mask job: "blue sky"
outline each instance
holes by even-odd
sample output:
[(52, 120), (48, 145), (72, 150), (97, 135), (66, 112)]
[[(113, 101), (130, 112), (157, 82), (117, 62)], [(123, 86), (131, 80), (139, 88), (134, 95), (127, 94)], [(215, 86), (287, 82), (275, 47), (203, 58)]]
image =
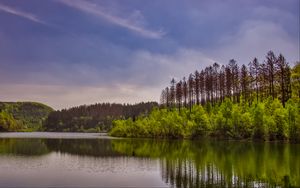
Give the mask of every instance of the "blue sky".
[(150, 0), (42, 0), (0, 0), (0, 101), (36, 101), (43, 102), (57, 109), (83, 104), (89, 104), (97, 102), (110, 102), (133, 103), (143, 101), (158, 101), (161, 89), (167, 85), (172, 77), (179, 79), (214, 62), (225, 64), (232, 58), (236, 59), (239, 64), (248, 64), (255, 56), (262, 62), (268, 50), (272, 50), (276, 53), (282, 53), (292, 66), (299, 58), (299, 0), (253, 0), (249, 1), (229, 0)]

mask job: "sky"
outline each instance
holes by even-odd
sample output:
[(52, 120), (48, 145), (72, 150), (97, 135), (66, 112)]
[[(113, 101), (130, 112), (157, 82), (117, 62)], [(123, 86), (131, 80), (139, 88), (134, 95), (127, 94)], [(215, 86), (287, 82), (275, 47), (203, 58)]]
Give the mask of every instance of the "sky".
[(167, 86), (173, 77), (177, 80), (212, 63), (227, 64), (230, 59), (234, 58), (240, 65), (247, 64), (256, 56), (261, 63), (265, 60), (266, 53), (271, 50), (277, 54), (282, 53), (292, 66), (299, 58), (299, 18), (300, 0), (253, 0), (249, 1), (229, 0), (111, 0), (0, 0), (0, 101), (35, 101), (44, 103), (56, 109), (60, 109), (85, 104), (91, 104), (101, 102), (134, 103), (145, 101), (159, 101), (161, 90)]

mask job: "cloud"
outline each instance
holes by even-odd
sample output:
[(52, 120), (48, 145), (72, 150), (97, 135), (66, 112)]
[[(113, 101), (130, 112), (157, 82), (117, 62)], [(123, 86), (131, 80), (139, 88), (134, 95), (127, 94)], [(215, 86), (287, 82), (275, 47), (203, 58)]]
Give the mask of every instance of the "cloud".
[[(158, 101), (161, 89), (167, 86), (173, 77), (178, 81), (196, 70), (200, 70), (216, 61), (222, 64), (227, 64), (230, 58), (234, 58), (241, 64), (246, 64), (255, 57), (263, 61), (268, 50), (272, 50), (277, 54), (282, 52), (291, 65), (294, 60), (299, 60), (299, 25), (293, 12), (286, 11), (279, 8), (269, 8), (261, 5), (257, 8), (249, 7), (245, 4), (236, 12), (231, 9), (239, 5), (233, 6), (226, 4), (216, 6), (202, 7), (193, 6), (195, 15), (185, 15), (191, 12), (182, 5), (176, 7), (183, 7), (174, 12), (176, 3), (170, 7), (159, 4), (162, 9), (147, 14), (147, 22), (141, 12), (136, 10), (129, 13), (124, 10), (134, 10), (135, 4), (120, 4), (121, 7), (112, 7), (111, 1), (106, 1), (107, 5), (103, 6), (104, 1), (62, 0), (55, 0), (61, 3), (54, 8), (67, 9), (71, 7), (71, 11), (64, 11), (48, 20), (61, 26), (60, 29), (65, 33), (51, 31), (42, 33), (38, 32), (38, 38), (31, 26), (20, 29), (19, 37), (15, 37), (14, 33), (7, 29), (0, 32), (1, 41), (0, 46), (1, 65), (0, 74), (0, 99), (14, 101), (30, 100), (43, 102), (57, 109), (84, 104), (99, 102), (127, 102), (132, 103), (153, 100)], [(93, 15), (92, 21), (104, 20), (108, 23), (122, 28), (146, 38), (155, 39), (164, 38), (160, 40), (139, 40), (145, 38), (135, 38), (130, 35), (120, 41), (120, 32), (116, 32), (115, 28), (110, 28), (109, 35), (94, 29), (86, 19), (78, 19), (74, 28), (66, 24), (69, 20), (79, 18), (73, 12)], [(19, 16), (34, 22), (43, 22), (34, 15), (18, 11), (0, 4), (0, 10)], [(164, 37), (164, 32), (152, 30), (150, 26), (146, 23), (151, 21), (153, 23), (161, 23), (171, 28), (168, 37)], [(50, 13), (45, 15), (50, 15), (55, 11), (49, 8)], [(170, 8), (170, 12), (166, 11), (165, 7)], [(22, 35), (26, 30), (29, 35)], [(152, 6), (147, 8), (152, 11)], [(222, 18), (222, 24), (218, 21)], [(54, 21), (60, 19), (59, 23)]]
[[(146, 85), (161, 88), (166, 87), (172, 78), (174, 78), (178, 81), (184, 77), (188, 77), (188, 75), (196, 70), (200, 70), (204, 68), (209, 65), (214, 64), (212, 63), (216, 62), (201, 51), (203, 50), (199, 49), (179, 48), (175, 53), (169, 54), (152, 53), (148, 51), (136, 51), (132, 56), (130, 60), (132, 62), (128, 68), (127, 72), (128, 76), (128, 83), (135, 83), (141, 85), (145, 84)], [(129, 77), (133, 74), (134, 76)]]
[(12, 14), (26, 19), (34, 22), (42, 24), (46, 24), (45, 22), (40, 19), (36, 16), (30, 13), (29, 13), (19, 10), (16, 9), (2, 4), (0, 4), (0, 11), (4, 11), (4, 12)]
[(141, 14), (139, 11), (136, 11), (130, 16), (127, 19), (116, 16), (115, 16), (109, 12), (98, 5), (86, 1), (78, 0), (60, 0), (58, 1), (68, 6), (79, 10), (86, 13), (91, 14), (106, 20), (107, 21), (114, 24), (125, 28), (129, 30), (137, 33), (145, 37), (155, 39), (159, 39), (161, 38), (166, 34), (162, 31), (156, 31), (150, 30), (144, 27), (143, 21), (141, 22), (143, 19)]
[(13, 82), (5, 82), (7, 78), (4, 73), (0, 88), (5, 88), (0, 94), (0, 99), (6, 101), (36, 101), (45, 103), (57, 109), (60, 109), (85, 104), (90, 104), (98, 102), (134, 103), (144, 101), (159, 101), (160, 93), (163, 88), (167, 86), (173, 77), (178, 81), (196, 70), (200, 70), (214, 61), (202, 53), (200, 49), (188, 49), (182, 48), (171, 54), (167, 54), (155, 53), (144, 50), (132, 51), (127, 53), (126, 62), (126, 66), (115, 66), (107, 68), (100, 68), (95, 64), (86, 64), (84, 63), (71, 65), (64, 65), (54, 64), (47, 66), (47, 70), (33, 71), (29, 71), (25, 74), (20, 72), (21, 81)]
[(298, 42), (294, 40), (284, 28), (279, 24), (271, 21), (261, 20), (245, 20), (239, 27), (237, 31), (230, 35), (223, 36), (216, 48), (207, 53), (219, 61), (226, 63), (233, 58), (237, 60), (241, 64), (248, 64), (254, 57), (258, 58), (260, 62), (264, 62), (262, 61), (265, 60), (265, 56), (269, 50), (274, 51), (278, 56), (281, 52), (291, 64), (299, 59)]
[[(159, 93), (159, 89), (158, 91), (157, 88), (146, 87), (148, 88), (136, 88), (135, 86), (123, 84), (112, 87), (101, 86), (101, 87), (76, 86), (60, 85), (50, 85), (28, 84), (17, 84), (1, 85), (0, 83), (1, 88), (5, 88), (5, 90), (1, 91), (0, 96), (1, 101), (34, 101), (44, 103), (56, 109), (61, 109), (86, 104), (91, 104), (103, 102), (120, 103), (135, 103), (143, 101), (153, 101), (152, 93)], [(18, 94), (22, 93), (22, 95)]]

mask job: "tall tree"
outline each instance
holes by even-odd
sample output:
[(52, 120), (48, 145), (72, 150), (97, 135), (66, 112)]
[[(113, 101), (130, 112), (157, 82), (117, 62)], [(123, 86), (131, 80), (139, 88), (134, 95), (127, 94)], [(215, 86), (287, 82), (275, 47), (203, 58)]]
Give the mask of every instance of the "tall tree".
[(188, 92), (188, 88), (186, 80), (186, 79), (184, 76), (182, 85), (183, 89), (183, 93), (184, 103), (184, 107), (187, 107), (187, 102)]
[(160, 104), (164, 106), (166, 105), (166, 93), (165, 89), (163, 89), (160, 96)]
[(280, 54), (277, 61), (277, 65), (276, 63), (278, 69), (279, 81), (280, 89), (281, 97), (280, 95), (281, 101), (283, 106), (285, 106), (285, 102), (289, 99), (290, 95), (289, 92), (290, 94), (290, 70), (289, 66), (284, 57), (282, 54)]
[(200, 85), (200, 74), (196, 69), (194, 76), (195, 79), (193, 80), (195, 81), (194, 84), (195, 87), (194, 88), (196, 100), (196, 104), (199, 105), (200, 87), (199, 89)]
[(231, 74), (230, 75), (231, 83), (231, 87), (230, 89), (233, 97), (231, 98), (233, 98), (233, 102), (238, 102), (238, 95), (239, 91), (238, 93), (239, 88), (238, 83), (239, 85), (239, 70), (238, 66), (236, 62), (236, 60), (232, 59), (229, 61), (229, 65), (228, 65), (230, 69)]
[(269, 51), (267, 54), (266, 58), (267, 58), (266, 64), (268, 72), (269, 91), (269, 92), (273, 99), (274, 100), (276, 95), (274, 87), (275, 81), (275, 77), (276, 69), (275, 64), (276, 66), (277, 59), (274, 53), (272, 52), (274, 51)]
[(226, 66), (225, 69), (225, 89), (226, 97), (230, 98), (231, 100), (232, 92), (232, 74), (231, 70), (229, 66)]
[(259, 73), (258, 78), (259, 86), (258, 90), (259, 90), (261, 100), (263, 100), (269, 97), (270, 96), (269, 89), (268, 72), (267, 65), (265, 63), (261, 63), (263, 64), (260, 64), (259, 69)]
[[(166, 103), (166, 106), (171, 107), (178, 105), (187, 107), (189, 105), (190, 111), (193, 104), (203, 104), (210, 103), (214, 105), (220, 101), (224, 101), (225, 97), (229, 98), (233, 103), (240, 103), (240, 97), (242, 94), (244, 101), (248, 101), (249, 105), (256, 99), (256, 102), (262, 101), (270, 96), (274, 99), (278, 96), (283, 105), (292, 95), (292, 87), (295, 95), (295, 89), (298, 97), (300, 93), (297, 88), (300, 83), (298, 85), (298, 68), (294, 68), (292, 72), (290, 67), (281, 53), (278, 58), (275, 55), (272, 51), (269, 51), (264, 62), (261, 65), (255, 57), (248, 65), (248, 67), (244, 65), (240, 68), (235, 60), (231, 59), (227, 65), (223, 65), (221, 66), (217, 63), (206, 67), (200, 71), (195, 71), (194, 74), (190, 74), (188, 79), (183, 78), (183, 80), (176, 84), (174, 79), (171, 80), (171, 86), (162, 91), (161, 99), (162, 103)], [(178, 91), (182, 91), (178, 95)]]
[(248, 101), (249, 99), (249, 87), (250, 79), (248, 70), (247, 66), (243, 64), (241, 68), (240, 79), (241, 90), (242, 96), (244, 99), (244, 101)]
[(166, 102), (166, 107), (169, 108), (170, 106), (170, 91), (169, 87), (166, 87), (165, 92), (166, 100), (165, 98)]
[(205, 68), (205, 82), (206, 98), (206, 102), (212, 102), (213, 84), (213, 77), (212, 72), (213, 74), (213, 70), (212, 66), (210, 66)]
[(193, 99), (194, 89), (193, 91), (194, 85), (194, 79), (192, 74), (190, 74), (188, 80), (188, 94), (189, 102), (189, 106), (190, 112), (193, 104)]
[(180, 111), (182, 102), (182, 97), (183, 93), (182, 88), (182, 81), (179, 81), (176, 85), (176, 100), (178, 108), (179, 112)]
[(176, 95), (175, 90), (175, 86), (176, 82), (174, 78), (173, 78), (170, 83), (171, 83), (170, 90), (170, 101), (171, 107), (174, 107), (175, 105), (175, 93)]
[(226, 84), (225, 79), (225, 67), (226, 66), (222, 65), (219, 75), (220, 95), (221, 103), (224, 99), (226, 94), (225, 85), (226, 87), (225, 82)]
[(258, 85), (259, 81), (259, 73), (260, 65), (257, 59), (258, 58), (254, 58), (252, 62), (249, 63), (250, 70), (250, 74), (252, 79), (251, 80), (252, 89), (255, 89), (256, 93), (256, 102), (258, 102), (259, 93), (258, 95), (259, 87)]
[(219, 84), (220, 86), (219, 81), (219, 70), (220, 66), (216, 61), (213, 65), (213, 90), (214, 102), (212, 103), (216, 103), (217, 101), (217, 99), (218, 101), (220, 97), (219, 96), (220, 91)]
[(199, 77), (199, 81), (200, 95), (201, 103), (204, 104), (205, 100), (205, 74), (203, 70), (201, 70)]

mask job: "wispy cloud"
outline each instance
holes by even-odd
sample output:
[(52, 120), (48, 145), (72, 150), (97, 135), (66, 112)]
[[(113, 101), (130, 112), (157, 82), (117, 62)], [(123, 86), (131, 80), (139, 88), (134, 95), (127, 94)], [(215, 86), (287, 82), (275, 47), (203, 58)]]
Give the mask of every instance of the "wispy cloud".
[(138, 21), (131, 17), (131, 18), (128, 17), (127, 19), (116, 16), (112, 14), (108, 11), (103, 9), (103, 8), (96, 4), (85, 1), (79, 0), (60, 0), (58, 1), (70, 7), (72, 7), (86, 13), (92, 14), (112, 23), (125, 28), (129, 30), (133, 31), (145, 37), (150, 38), (157, 39), (161, 38), (166, 34), (162, 31), (156, 31), (145, 28), (143, 25), (138, 23)]
[(12, 14), (26, 19), (34, 22), (42, 24), (46, 24), (45, 22), (40, 19), (36, 16), (30, 13), (19, 10), (16, 9), (2, 4), (0, 4), (0, 11), (4, 11), (4, 12)]

